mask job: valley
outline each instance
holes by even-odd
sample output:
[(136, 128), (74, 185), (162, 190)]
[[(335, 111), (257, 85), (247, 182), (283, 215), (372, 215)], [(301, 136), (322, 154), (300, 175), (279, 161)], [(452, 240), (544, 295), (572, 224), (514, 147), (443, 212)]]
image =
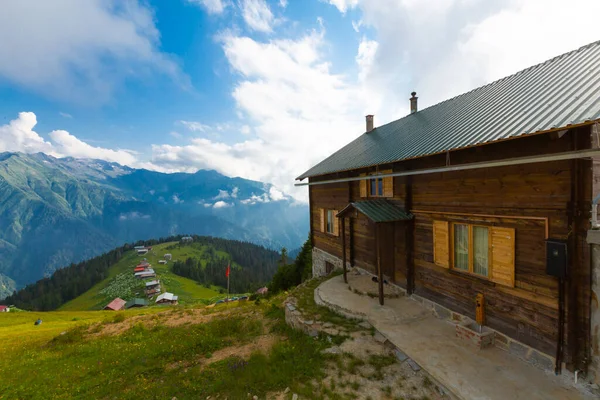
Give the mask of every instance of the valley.
[(230, 178), (213, 171), (201, 170), (193, 174), (187, 173), (168, 174), (131, 168), (100, 160), (65, 158), (57, 158), (44, 154), (0, 153), (0, 270), (0, 300), (17, 289), (51, 274), (58, 269), (101, 254), (124, 243), (182, 234), (198, 234), (250, 242), (278, 250), (284, 247), (295, 249), (301, 246), (308, 232), (308, 205), (299, 203), (270, 184), (239, 178)]

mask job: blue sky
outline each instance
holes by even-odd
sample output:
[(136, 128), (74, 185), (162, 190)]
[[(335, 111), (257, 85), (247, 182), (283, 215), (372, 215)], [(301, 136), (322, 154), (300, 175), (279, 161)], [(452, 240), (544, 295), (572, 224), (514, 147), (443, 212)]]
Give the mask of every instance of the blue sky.
[[(364, 114), (375, 113), (375, 126), (407, 115), (409, 92), (417, 90), (422, 108), (599, 39), (594, 18), (600, 10), (600, 3), (593, 0), (573, 0), (567, 5), (561, 0), (433, 0), (426, 2), (415, 0), (88, 0), (55, 0), (44, 2), (24, 0), (0, 4), (0, 51), (0, 151), (46, 152), (52, 155), (97, 158), (167, 172), (215, 169), (224, 174), (269, 182), (304, 201), (307, 189), (294, 189), (294, 178), (330, 153), (364, 132)], [(579, 20), (577, 32), (555, 29), (565, 20)]]

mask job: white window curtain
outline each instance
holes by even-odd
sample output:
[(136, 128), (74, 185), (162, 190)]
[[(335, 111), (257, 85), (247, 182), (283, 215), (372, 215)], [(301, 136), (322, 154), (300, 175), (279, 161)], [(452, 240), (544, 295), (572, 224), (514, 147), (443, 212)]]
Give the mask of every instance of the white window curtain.
[(454, 224), (454, 268), (467, 271), (469, 270), (469, 230), (468, 225)]
[(488, 228), (479, 226), (473, 226), (473, 250), (474, 254), (473, 267), (473, 272), (480, 275), (488, 277), (488, 259), (489, 255), (488, 242)]

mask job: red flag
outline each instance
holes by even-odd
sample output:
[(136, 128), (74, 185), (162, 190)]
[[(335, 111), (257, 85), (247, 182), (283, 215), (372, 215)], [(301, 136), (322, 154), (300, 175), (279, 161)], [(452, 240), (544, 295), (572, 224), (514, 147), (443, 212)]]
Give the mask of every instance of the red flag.
[(230, 273), (230, 264), (228, 264), (226, 271), (226, 277), (229, 277)]

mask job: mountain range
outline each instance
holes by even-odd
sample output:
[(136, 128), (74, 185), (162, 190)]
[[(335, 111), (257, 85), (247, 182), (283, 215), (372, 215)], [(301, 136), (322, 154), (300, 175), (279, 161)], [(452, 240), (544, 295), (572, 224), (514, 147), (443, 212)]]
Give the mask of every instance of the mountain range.
[(0, 300), (15, 289), (51, 274), (58, 268), (99, 255), (126, 242), (180, 234), (198, 234), (247, 241), (277, 250), (284, 246), (290, 249), (299, 248), (308, 235), (308, 208), (269, 184), (240, 178), (230, 178), (211, 170), (201, 170), (195, 173), (164, 173), (132, 168), (100, 160), (65, 158), (57, 158), (44, 154), (0, 153)]

